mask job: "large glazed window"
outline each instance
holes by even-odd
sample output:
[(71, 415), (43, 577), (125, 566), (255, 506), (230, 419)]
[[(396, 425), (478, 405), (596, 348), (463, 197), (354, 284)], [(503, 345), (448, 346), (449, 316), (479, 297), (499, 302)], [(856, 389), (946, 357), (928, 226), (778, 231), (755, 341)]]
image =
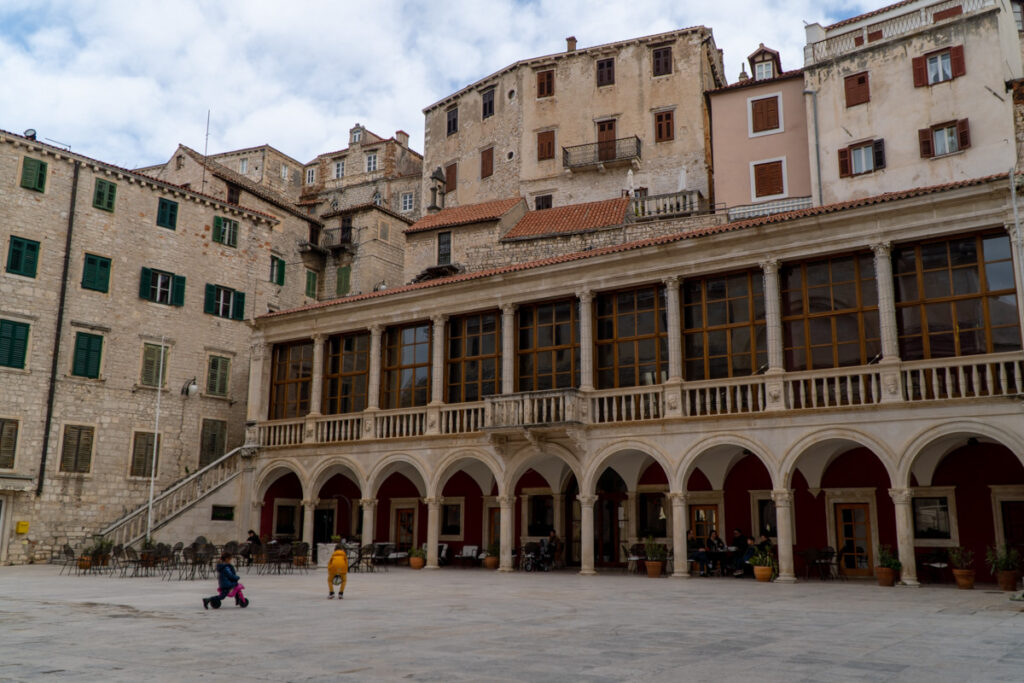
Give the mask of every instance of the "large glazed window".
[(297, 342), (275, 345), (273, 353), (270, 406), (270, 419), (278, 419), (302, 417), (308, 413), (312, 379), (313, 355), (313, 343), (307, 340)]
[(359, 333), (333, 336), (328, 339), (325, 357), (323, 414), (338, 414), (360, 412), (366, 408), (369, 365), (369, 355), (370, 337), (369, 333)]
[(517, 391), (533, 391), (579, 387), (579, 333), (576, 300), (566, 300), (521, 306), (518, 313), (517, 380)]
[(491, 312), (458, 317), (449, 321), (446, 378), (446, 399), (448, 403), (476, 401), (498, 392), (501, 360), (499, 313)]
[(1014, 351), (1021, 349), (1021, 342), (1010, 237), (1003, 231), (903, 246), (895, 249), (892, 255), (895, 284), (896, 308), (901, 360), (909, 360)]
[(737, 273), (684, 281), (683, 287), (683, 315), (684, 327), (683, 346), (685, 378), (690, 381), (752, 375), (767, 364), (767, 346), (762, 274), (758, 271)]
[(431, 347), (430, 332), (431, 328), (428, 323), (389, 328), (385, 334), (385, 348), (383, 374), (382, 408), (400, 408), (427, 405), (430, 393)]
[(603, 293), (596, 297), (596, 352), (595, 361), (598, 389), (660, 384), (668, 378), (668, 342), (664, 286), (658, 285), (624, 291)]

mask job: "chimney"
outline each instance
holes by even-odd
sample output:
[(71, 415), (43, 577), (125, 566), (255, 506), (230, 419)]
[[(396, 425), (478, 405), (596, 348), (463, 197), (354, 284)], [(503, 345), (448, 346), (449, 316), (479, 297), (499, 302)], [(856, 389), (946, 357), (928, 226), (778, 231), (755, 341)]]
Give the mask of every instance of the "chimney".
[(567, 48), (566, 52), (572, 52), (576, 51), (577, 41), (576, 36), (571, 36), (566, 38)]
[(398, 130), (395, 134), (395, 138), (399, 144), (405, 147), (408, 147), (409, 139), (409, 134), (402, 130)]

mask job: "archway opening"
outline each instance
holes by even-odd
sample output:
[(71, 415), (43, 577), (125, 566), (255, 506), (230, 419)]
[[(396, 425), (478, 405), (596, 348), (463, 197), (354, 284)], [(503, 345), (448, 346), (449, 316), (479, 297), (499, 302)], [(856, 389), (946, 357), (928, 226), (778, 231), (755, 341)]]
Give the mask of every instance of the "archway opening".
[(412, 479), (412, 467), (407, 467), (405, 471), (394, 471), (381, 482), (377, 492), (377, 507), (374, 528), (374, 541), (392, 543), (398, 552), (406, 552), (413, 547), (421, 547), (427, 538), (427, 512), (421, 496), (423, 485), (418, 486)]
[(260, 521), (260, 536), (265, 541), (276, 540), (280, 542), (294, 542), (302, 539), (303, 513), (302, 504), (303, 496), (302, 485), (297, 475), (291, 471), (279, 476), (267, 489), (264, 495)]
[(316, 496), (319, 500), (314, 515), (314, 524), (313, 535), (314, 545), (333, 541), (335, 536), (347, 541), (360, 538), (362, 523), (359, 504), (360, 490), (358, 483), (344, 473), (339, 472), (331, 476), (320, 488)]

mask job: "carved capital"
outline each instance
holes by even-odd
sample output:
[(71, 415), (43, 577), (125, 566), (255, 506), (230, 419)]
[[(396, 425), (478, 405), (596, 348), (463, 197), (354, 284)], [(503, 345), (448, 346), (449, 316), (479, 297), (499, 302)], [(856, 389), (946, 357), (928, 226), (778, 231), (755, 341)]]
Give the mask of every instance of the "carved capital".
[(443, 498), (439, 497), (424, 497), (422, 500), (424, 504), (431, 508), (435, 509), (439, 507), (443, 500)]
[(876, 258), (887, 258), (891, 250), (891, 242), (887, 241), (881, 241), (883, 242), (872, 243), (870, 246)]
[(442, 326), (446, 323), (449, 318), (448, 314), (436, 314), (431, 317), (432, 323), (436, 326)]
[(256, 501), (251, 501), (252, 508), (255, 510), (261, 510), (265, 503), (265, 501), (261, 500), (254, 500)]
[(581, 304), (590, 304), (593, 300), (594, 295), (591, 289), (582, 289), (577, 291), (576, 295), (579, 300)]
[(384, 329), (384, 326), (380, 324), (373, 324), (369, 326), (369, 330), (372, 336), (376, 337), (380, 337)]
[(777, 274), (779, 266), (779, 260), (772, 258), (761, 261), (759, 264), (763, 271), (767, 274)]
[(910, 489), (906, 488), (891, 488), (888, 492), (895, 505), (910, 505), (912, 500), (912, 493)]
[(510, 316), (514, 315), (518, 307), (518, 304), (512, 303), (506, 303), (501, 305), (501, 311), (504, 316)]
[(253, 360), (263, 360), (266, 356), (270, 345), (264, 341), (257, 341), (250, 344), (250, 355)]
[(679, 284), (680, 280), (679, 276), (673, 275), (671, 276), (663, 277), (662, 281), (666, 288), (673, 289), (677, 288)]
[(327, 337), (327, 335), (321, 332), (311, 334), (312, 341), (316, 344), (321, 344)]
[(687, 502), (687, 496), (685, 492), (671, 492), (666, 494), (668, 499), (669, 499), (674, 507), (684, 507)]
[(583, 507), (592, 507), (596, 503), (597, 499), (597, 495), (585, 494), (579, 494), (577, 497)]
[(364, 499), (359, 499), (359, 503), (364, 510), (371, 510), (375, 509), (378, 503), (377, 499), (369, 498), (362, 498)]
[(790, 508), (793, 504), (793, 494), (792, 490), (786, 489), (774, 490), (771, 493), (772, 499), (777, 509), (778, 508)]
[(510, 496), (506, 495), (504, 496), (498, 496), (497, 500), (499, 504), (502, 508), (511, 508), (515, 501), (515, 496)]
[(315, 509), (319, 503), (319, 499), (306, 499), (301, 502), (302, 506), (308, 509)]

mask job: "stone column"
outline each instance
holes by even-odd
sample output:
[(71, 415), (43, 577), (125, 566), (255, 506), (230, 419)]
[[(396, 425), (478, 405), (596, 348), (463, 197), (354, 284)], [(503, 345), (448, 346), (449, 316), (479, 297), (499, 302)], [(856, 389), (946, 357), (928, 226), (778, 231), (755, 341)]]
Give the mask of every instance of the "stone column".
[(581, 504), (581, 566), (580, 575), (595, 575), (594, 518), (594, 505), (597, 499), (596, 495), (581, 495), (577, 496)]
[(594, 387), (594, 376), (593, 353), (594, 349), (593, 326), (593, 293), (588, 288), (577, 292), (579, 304), (580, 358), (580, 391), (592, 391)]
[(502, 333), (501, 388), (501, 394), (512, 394), (515, 390), (515, 356), (516, 322), (515, 312), (517, 308), (516, 304), (503, 304), (501, 308), (502, 312), (501, 335)]
[[(638, 537), (637, 516), (637, 503), (638, 493), (634, 490), (628, 490), (625, 503), (626, 507), (625, 513), (626, 519), (625, 531), (630, 543), (642, 542), (645, 540)], [(618, 554), (618, 548), (615, 553)]]
[(765, 307), (767, 353), (768, 361), (765, 373), (765, 397), (767, 410), (780, 410), (785, 408), (784, 387), (782, 376), (785, 372), (783, 354), (782, 327), (780, 305), (780, 290), (778, 274), (779, 265), (777, 259), (769, 259), (760, 263), (763, 273), (763, 292)]
[(324, 350), (326, 335), (320, 333), (312, 335), (313, 347), (313, 361), (309, 416), (320, 416), (322, 412), (323, 384), (324, 366)]
[(881, 385), (879, 389), (881, 402), (892, 402), (902, 400), (898, 331), (895, 307), (895, 295), (891, 259), (891, 242), (883, 242), (870, 245), (874, 253), (881, 348), (880, 375)]
[(431, 318), (432, 322), (432, 357), (431, 380), (431, 405), (441, 405), (444, 401), (445, 333), (446, 323), (448, 319), (448, 315), (436, 315)]
[(673, 536), (673, 577), (682, 578), (689, 578), (689, 566), (687, 542), (689, 517), (687, 513), (687, 501), (686, 494), (682, 492), (667, 493), (672, 505)]
[(897, 535), (898, 555), (902, 567), (900, 573), (900, 581), (904, 586), (919, 587), (916, 571), (916, 556), (914, 546), (914, 539), (911, 490), (907, 488), (893, 488), (888, 491), (894, 503)]
[(249, 373), (246, 424), (245, 445), (259, 446), (259, 422), (269, 419), (269, 404), (271, 372), (271, 346), (263, 341), (258, 341), (250, 344)]
[(374, 541), (374, 526), (376, 514), (377, 500), (372, 498), (364, 498), (359, 500), (363, 510), (362, 539), (362, 546), (371, 545)]
[(382, 334), (384, 329), (382, 325), (371, 325), (370, 330), (369, 374), (367, 392), (367, 410), (378, 410), (380, 405), (381, 366), (382, 362)]
[[(253, 500), (251, 503), (251, 511), (248, 523), (245, 527), (246, 533), (249, 528), (256, 530), (258, 536), (262, 537), (262, 509), (264, 506), (264, 500)], [(252, 521), (255, 516), (255, 522)]]
[(793, 494), (791, 489), (772, 490), (772, 498), (775, 505), (778, 546), (779, 573), (776, 581), (782, 583), (792, 583), (796, 581), (793, 554)]
[(500, 563), (498, 572), (513, 572), (512, 552), (513, 548), (513, 515), (515, 496), (499, 496), (498, 500), (500, 507), (499, 529), (500, 547)]
[(439, 569), (438, 557), (438, 553), (440, 522), (440, 513), (441, 499), (437, 497), (429, 497), (423, 499), (428, 508), (427, 531), (427, 537), (426, 542), (427, 548), (425, 569)]
[(566, 538), (565, 523), (564, 524), (565, 495), (561, 493), (552, 493), (553, 505), (553, 525), (557, 535), (564, 540)]
[(1015, 280), (1017, 283), (1017, 302), (1019, 322), (1021, 326), (1022, 339), (1024, 336), (1024, 296), (1021, 296), (1021, 289), (1024, 284), (1024, 227), (1018, 228), (1013, 222), (1005, 224), (1005, 228), (1009, 234), (1011, 245), (1012, 262), (1014, 266)]
[(667, 325), (667, 331), (669, 355), (668, 382), (682, 382), (682, 330), (680, 300), (679, 279), (676, 275), (662, 279), (666, 289)]
[(314, 511), (319, 501), (316, 499), (302, 500), (303, 512), (303, 518), (302, 541), (307, 544), (312, 550), (313, 539)]

